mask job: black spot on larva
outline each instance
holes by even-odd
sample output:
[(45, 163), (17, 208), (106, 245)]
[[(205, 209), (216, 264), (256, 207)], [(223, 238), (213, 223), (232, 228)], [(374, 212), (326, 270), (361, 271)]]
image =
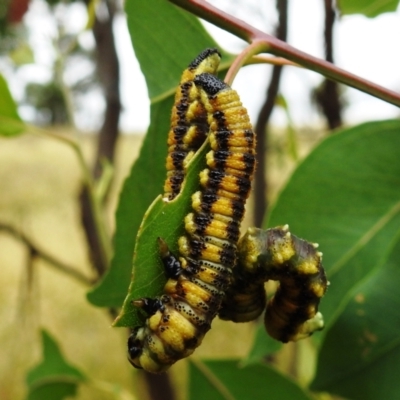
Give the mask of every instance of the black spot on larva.
[(176, 107), (179, 112), (186, 112), (189, 106), (189, 104), (185, 101), (183, 101), (179, 103)]
[(173, 163), (176, 168), (179, 168), (182, 164), (182, 162), (186, 156), (186, 153), (182, 151), (174, 151), (170, 153)]
[(206, 213), (196, 213), (194, 217), (194, 222), (198, 230), (198, 233), (202, 234), (205, 230), (212, 220), (212, 216)]
[(177, 173), (170, 179), (172, 183), (178, 185), (182, 183), (184, 178), (184, 174), (183, 171), (177, 171)]
[(174, 128), (173, 131), (175, 135), (175, 139), (179, 139), (183, 137), (187, 132), (188, 128), (187, 126), (178, 126)]
[(244, 194), (248, 195), (246, 194), (250, 191), (251, 185), (251, 181), (247, 178), (240, 177), (236, 177), (237, 186), (238, 186), (240, 190), (240, 194), (244, 195)]
[(231, 241), (235, 242), (239, 239), (240, 231), (240, 223), (239, 225), (237, 221), (233, 221), (228, 224), (227, 232), (228, 230), (228, 237)]
[(226, 160), (229, 158), (230, 154), (230, 152), (229, 151), (217, 150), (219, 151), (214, 151), (214, 158), (215, 168), (223, 170), (225, 167)]
[(201, 256), (202, 252), (206, 247), (204, 241), (200, 240), (192, 240), (194, 239), (190, 240), (190, 256), (194, 258), (197, 258)]
[(230, 141), (231, 137), (235, 134), (231, 131), (225, 130), (221, 130), (223, 131), (220, 131), (215, 135), (217, 140), (218, 140), (218, 149), (223, 150), (228, 150), (230, 147)]

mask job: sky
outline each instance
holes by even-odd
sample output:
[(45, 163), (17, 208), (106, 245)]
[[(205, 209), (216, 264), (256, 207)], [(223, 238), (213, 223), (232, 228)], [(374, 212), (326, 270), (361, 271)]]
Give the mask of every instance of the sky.
[[(394, 13), (386, 13), (372, 19), (357, 15), (340, 17), (335, 26), (335, 63), (340, 67), (388, 88), (400, 92), (400, 53), (396, 44), (400, 35), (400, 8)], [(149, 122), (149, 105), (145, 83), (131, 45), (125, 19), (122, 14), (115, 22), (116, 43), (121, 65), (121, 93), (124, 110), (121, 117), (121, 131), (126, 132), (145, 132)], [(29, 40), (35, 51), (35, 64), (23, 67), (10, 81), (11, 90), (17, 99), (22, 97), (23, 83), (33, 79), (40, 82), (48, 79), (55, 54), (49, 43), (56, 35), (56, 27), (47, 14), (47, 4), (42, 0), (33, 0), (30, 9), (25, 18), (31, 32)], [(288, 43), (312, 55), (323, 58), (323, 0), (290, 0)], [(284, 71), (281, 83), (281, 92), (288, 103), (292, 121), (299, 126), (314, 126), (322, 122), (310, 102), (310, 88), (321, 82), (322, 77), (314, 72), (288, 66)], [(268, 33), (273, 33), (276, 21), (275, 0), (240, 0), (216, 0), (212, 3)], [(400, 117), (399, 109), (349, 87), (345, 91), (345, 98), (348, 105), (344, 114), (345, 124), (355, 124), (368, 120)], [(251, 118), (254, 122), (264, 97), (271, 67), (258, 65), (243, 68), (232, 85), (239, 93), (243, 103), (249, 111)], [(99, 128), (104, 104), (99, 92), (93, 92), (78, 103), (79, 108), (76, 119), (77, 125), (85, 131)], [(69, 12), (67, 28), (72, 32), (80, 32), (79, 41), (82, 46), (89, 48), (93, 45), (93, 39), (90, 32), (83, 29), (88, 20), (80, 3), (59, 12)], [(245, 46), (244, 42), (205, 22), (206, 27), (223, 49), (238, 53)], [(90, 71), (91, 65), (87, 64), (68, 68), (65, 77), (66, 82), (73, 82), (77, 69)], [(273, 124), (285, 126), (287, 122), (286, 117), (282, 110), (276, 109), (272, 117)], [(27, 107), (21, 107), (21, 114), (28, 119), (32, 117), (32, 110)]]

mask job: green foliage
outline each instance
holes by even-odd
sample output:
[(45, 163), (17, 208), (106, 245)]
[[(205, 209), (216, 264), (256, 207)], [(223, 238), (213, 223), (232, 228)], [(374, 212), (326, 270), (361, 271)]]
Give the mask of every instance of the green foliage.
[(189, 398), (192, 400), (200, 400), (204, 399), (215, 400), (245, 400), (250, 399), (259, 400), (263, 399), (274, 400), (285, 400), (289, 399), (304, 400), (310, 400), (311, 398), (293, 382), (289, 380), (272, 368), (264, 364), (257, 364), (245, 367), (239, 367), (239, 360), (232, 360), (222, 361), (206, 361), (203, 363), (190, 363), (190, 391)]
[(29, 372), (27, 376), (27, 382), (29, 389), (28, 400), (33, 400), (50, 399), (54, 400), (63, 399), (69, 396), (75, 395), (78, 384), (86, 380), (85, 376), (76, 368), (66, 362), (57, 344), (51, 336), (46, 331), (42, 331), (43, 355), (43, 361)]
[(378, 0), (338, 0), (338, 7), (342, 15), (351, 14), (362, 14), (368, 17), (375, 17), (383, 13), (396, 11), (399, 4), (399, 0), (384, 0), (386, 1)]
[(399, 390), (397, 372), (400, 365), (400, 342), (398, 332), (398, 327), (400, 323), (400, 300), (398, 294), (398, 288), (400, 284), (400, 271), (399, 267), (400, 253), (400, 242), (397, 237), (395, 245), (386, 259), (375, 273), (360, 281), (348, 295), (350, 300), (332, 328), (328, 332), (319, 356), (319, 366), (317, 375), (312, 385), (312, 389), (328, 391), (356, 400), (394, 399), (398, 397)]
[(255, 336), (253, 342), (252, 347), (243, 363), (245, 365), (250, 365), (261, 362), (268, 356), (278, 351), (282, 348), (283, 344), (266, 334), (265, 327), (263, 323), (259, 323), (257, 327)]
[(17, 111), (17, 107), (11, 95), (4, 77), (0, 74), (0, 135), (7, 136), (14, 136), (19, 134), (23, 132), (24, 128), (24, 124), (19, 116)]

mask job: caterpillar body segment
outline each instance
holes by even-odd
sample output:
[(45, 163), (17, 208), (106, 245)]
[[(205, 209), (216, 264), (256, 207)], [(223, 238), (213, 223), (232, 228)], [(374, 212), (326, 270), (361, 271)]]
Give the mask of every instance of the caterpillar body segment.
[[(322, 315), (318, 310), (319, 303), (327, 288), (327, 281), (321, 261), (323, 255), (316, 250), (316, 246), (291, 234), (286, 226), (265, 230), (250, 228), (239, 243), (239, 260), (234, 272), (233, 283), (228, 291), (219, 314), (220, 318), (241, 322), (249, 321), (261, 315), (266, 307), (264, 320), (267, 332), (274, 338), (283, 342), (295, 341), (311, 335), (314, 331), (322, 329), (324, 325)], [(264, 287), (264, 282), (271, 279), (279, 281), (280, 285), (275, 294), (267, 303)]]
[[(143, 309), (148, 315), (144, 325), (133, 330), (128, 341), (128, 358), (132, 365), (156, 373), (163, 372), (180, 359), (188, 356), (200, 345), (219, 309), (232, 280), (232, 270), (237, 260), (237, 247), (244, 210), (244, 205), (249, 193), (255, 165), (255, 139), (249, 119), (236, 92), (207, 71), (200, 73), (199, 66), (194, 66), (195, 75), (190, 77), (190, 90), (184, 85), (179, 98), (182, 104), (188, 102), (188, 107), (175, 106), (172, 119), (172, 132), (182, 129), (180, 123), (192, 123), (196, 119), (187, 111), (180, 114), (181, 110), (203, 110), (211, 148), (207, 156), (207, 168), (201, 172), (199, 179), (199, 191), (192, 196), (192, 210), (183, 221), (186, 233), (178, 241), (179, 256), (172, 255), (163, 239), (159, 239), (159, 249), (168, 279), (165, 285), (163, 295), (155, 299), (139, 299), (132, 303)], [(173, 186), (171, 176), (176, 176), (176, 171), (183, 171), (183, 167), (172, 152), (167, 160), (167, 168), (173, 165), (175, 169), (170, 168), (165, 187), (166, 196), (173, 198), (178, 193)], [(175, 133), (170, 132), (169, 144), (180, 151), (188, 137), (177, 138)], [(189, 153), (185, 153), (181, 158), (185, 160)]]
[(196, 76), (205, 72), (215, 74), (220, 62), (220, 54), (218, 50), (213, 48), (205, 50), (194, 59), (183, 73), (175, 97), (175, 101), (171, 116), (171, 127), (168, 136), (168, 153), (166, 162), (167, 176), (164, 186), (164, 199), (171, 200), (179, 194), (185, 175), (185, 170), (187, 163), (204, 142), (209, 130), (207, 119), (207, 113), (202, 102), (200, 101), (198, 88), (192, 83)]

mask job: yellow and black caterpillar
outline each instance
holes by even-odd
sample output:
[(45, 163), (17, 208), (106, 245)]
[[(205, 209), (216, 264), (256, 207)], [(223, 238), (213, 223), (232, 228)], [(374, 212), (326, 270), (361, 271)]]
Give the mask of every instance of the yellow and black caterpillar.
[(207, 73), (216, 74), (220, 59), (220, 54), (217, 49), (210, 48), (205, 50), (196, 57), (189, 65), (182, 74), (179, 86), (175, 96), (175, 102), (172, 110), (171, 119), (171, 125), (168, 137), (168, 152), (166, 164), (167, 174), (167, 178), (164, 185), (164, 198), (171, 200), (179, 194), (185, 175), (185, 169), (187, 163), (204, 142), (208, 134), (209, 128), (207, 120), (207, 113), (203, 104), (200, 100), (200, 95), (199, 88), (195, 85), (193, 81), (195, 77), (203, 73)]
[[(143, 309), (149, 315), (144, 325), (134, 328), (128, 340), (128, 358), (133, 366), (152, 372), (163, 372), (178, 360), (191, 354), (200, 344), (206, 332), (210, 329), (213, 318), (217, 315), (226, 291), (230, 284), (232, 275), (232, 269), (236, 263), (238, 242), (245, 203), (249, 193), (255, 165), (255, 139), (247, 112), (243, 107), (238, 94), (227, 85), (210, 73), (196, 74), (193, 80), (195, 96), (194, 114), (204, 109), (206, 118), (200, 130), (208, 133), (211, 150), (206, 156), (207, 168), (200, 173), (200, 190), (192, 196), (192, 212), (187, 215), (184, 222), (186, 234), (179, 239), (179, 258), (172, 255), (164, 241), (159, 239), (160, 253), (168, 279), (162, 296), (154, 299), (144, 298), (133, 301), (134, 305)], [(176, 195), (176, 188), (171, 176), (178, 176), (177, 171), (170, 168), (165, 190), (169, 197)], [(169, 156), (172, 161), (175, 156), (171, 152)], [(199, 125), (194, 124), (196, 133)], [(188, 154), (185, 147), (185, 158)]]
[[(266, 309), (264, 321), (267, 332), (274, 338), (283, 342), (294, 341), (302, 339), (323, 328), (323, 317), (318, 311), (318, 305), (327, 288), (327, 280), (321, 262), (322, 254), (316, 250), (317, 245), (309, 243), (291, 234), (286, 226), (269, 229), (265, 231), (255, 228), (249, 228), (238, 244), (238, 262), (233, 273), (233, 283), (229, 289), (219, 312), (220, 318), (237, 322), (245, 322), (255, 319)], [(280, 286), (275, 294), (267, 304), (264, 283), (268, 280), (276, 280), (280, 282)]]
[[(167, 177), (164, 187), (164, 200), (172, 200), (179, 194), (185, 175), (186, 164), (208, 136), (211, 150), (206, 156), (207, 167), (199, 175), (199, 190), (192, 195), (192, 211), (184, 219), (185, 234), (178, 239), (179, 256), (172, 255), (165, 240), (158, 238), (159, 251), (168, 278), (162, 295), (156, 298), (141, 298), (132, 302), (148, 314), (144, 325), (134, 328), (128, 340), (128, 358), (133, 366), (157, 373), (164, 371), (181, 358), (189, 356), (199, 345), (217, 313), (222, 319), (243, 322), (255, 319), (266, 309), (265, 322), (267, 330), (271, 336), (284, 342), (301, 339), (324, 327), (322, 317), (318, 310), (319, 302), (328, 287), (321, 261), (322, 254), (316, 250), (316, 246), (290, 234), (287, 226), (266, 230), (251, 228), (239, 241), (240, 227), (255, 168), (255, 139), (247, 112), (243, 107), (236, 92), (214, 76), (221, 57), (216, 49), (207, 49), (200, 54), (183, 73), (176, 95), (168, 138)], [(274, 297), (267, 303), (264, 282), (271, 279), (280, 281), (280, 285)]]

